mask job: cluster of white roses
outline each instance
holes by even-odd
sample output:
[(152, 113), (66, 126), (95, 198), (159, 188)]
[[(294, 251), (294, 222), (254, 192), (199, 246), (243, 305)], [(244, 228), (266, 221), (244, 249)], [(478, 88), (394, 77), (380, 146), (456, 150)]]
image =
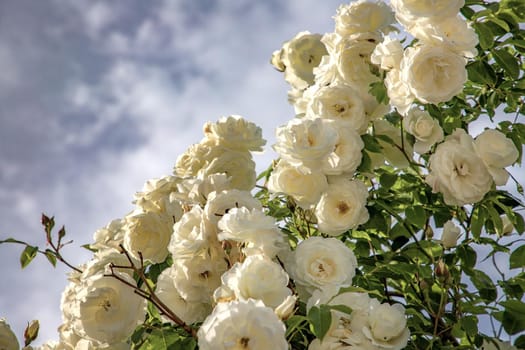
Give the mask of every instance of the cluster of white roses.
[[(340, 7), (335, 17), (335, 32), (322, 35), (301, 32), (272, 55), (272, 62), (277, 69), (285, 72), (285, 79), (291, 85), (290, 100), (298, 114), (296, 118), (277, 130), (277, 143), (274, 147), (281, 157), (268, 185), (270, 191), (284, 193), (293, 197), (298, 205), (306, 209), (314, 209), (320, 230), (325, 234), (337, 235), (367, 221), (365, 188), (359, 180), (343, 181), (351, 177), (361, 162), (361, 151), (364, 145), (360, 135), (371, 132), (376, 137), (383, 153), (369, 153), (374, 167), (382, 165), (385, 159), (391, 165), (401, 168), (407, 167), (415, 152), (422, 154), (430, 152), (433, 146), (444, 140), (444, 133), (437, 119), (413, 104), (436, 104), (447, 101), (461, 92), (467, 77), (466, 69), (467, 59), (476, 56), (478, 39), (475, 32), (459, 14), (459, 10), (464, 4), (464, 0), (430, 1), (391, 0), (392, 9), (383, 2), (360, 0)], [(435, 192), (441, 192), (448, 205), (472, 204), (480, 201), (493, 185), (504, 185), (510, 177), (504, 168), (514, 164), (518, 157), (518, 150), (512, 141), (496, 130), (486, 130), (474, 140), (463, 129), (457, 129), (438, 146), (430, 158), (427, 182)], [(403, 130), (414, 137), (413, 146), (405, 137), (401, 129), (381, 118), (391, 107), (378, 103), (369, 92), (370, 84), (381, 80), (382, 73), (391, 105), (401, 114)], [(417, 42), (404, 49), (399, 38), (382, 35), (394, 31), (394, 17)], [(382, 136), (388, 137), (392, 142), (386, 142)]]
[(338, 293), (338, 289), (329, 288), (315, 293), (307, 304), (307, 309), (321, 304), (332, 305), (343, 305), (352, 309), (351, 315), (332, 309), (332, 322), (326, 336), (322, 340), (316, 339), (311, 343), (309, 350), (341, 349), (349, 348), (368, 349), (401, 349), (406, 346), (410, 335), (405, 316), (405, 308), (400, 304), (379, 303), (376, 299), (372, 299), (365, 293), (346, 292)]
[[(135, 283), (129, 259), (134, 265), (163, 263), (170, 254), (172, 263), (159, 274), (155, 288), (155, 295), (179, 319), (188, 324), (203, 322), (197, 334), (199, 347), (203, 349), (218, 349), (231, 347), (288, 349), (283, 321), (295, 312), (297, 300), (313, 305), (320, 303), (319, 295), (327, 300), (341, 288), (350, 286), (357, 266), (356, 257), (348, 246), (336, 238), (310, 237), (300, 242), (292, 252), (274, 218), (267, 216), (260, 202), (252, 196), (253, 182), (249, 186), (245, 179), (236, 179), (236, 168), (226, 171), (222, 167), (215, 173), (210, 166), (217, 157), (229, 158), (228, 152), (243, 154), (244, 159), (251, 159), (251, 151), (259, 151), (264, 142), (260, 128), (238, 116), (231, 116), (205, 125), (202, 143), (190, 147), (178, 160), (175, 167), (176, 175), (148, 181), (135, 198), (136, 208), (122, 219), (115, 220), (95, 233), (92, 248), (97, 249), (91, 261), (79, 267), (79, 271), (70, 274), (70, 282), (62, 296), (61, 308), (64, 323), (59, 328), (60, 340), (47, 342), (40, 349), (129, 349), (128, 339), (136, 327), (143, 322), (146, 311), (146, 299), (134, 292)], [(377, 308), (385, 308), (367, 296), (354, 293), (359, 298), (368, 300), (356, 313), (342, 315), (334, 313), (334, 318), (357, 319), (364, 328), (357, 328), (356, 323), (332, 324), (328, 343), (369, 344), (375, 348), (402, 348), (408, 338), (404, 310), (395, 307), (380, 317), (399, 317), (404, 321), (399, 334), (377, 320)], [(354, 340), (339, 336), (336, 329), (347, 327), (341, 334), (351, 332), (360, 335)], [(243, 175), (256, 172), (251, 163), (244, 163)], [(169, 314), (160, 314), (164, 322), (176, 322)], [(207, 151), (188, 154), (205, 147)], [(129, 255), (121, 254), (122, 246)], [(353, 186), (354, 182), (348, 182), (345, 186)]]
[(418, 40), (416, 44), (404, 49), (399, 39), (388, 37), (375, 48), (371, 58), (372, 62), (379, 65), (386, 73), (385, 83), (391, 103), (404, 116), (414, 101), (436, 104), (448, 101), (463, 90), (463, 86), (467, 79), (466, 64), (466, 57), (474, 57), (477, 53), (476, 46), (478, 42), (478, 38), (475, 32), (459, 14), (459, 10), (464, 4), (464, 0), (430, 1), (418, 1), (392, 0), (391, 5), (395, 12), (396, 19), (404, 26), (405, 31)]
[(509, 175), (505, 168), (515, 163), (519, 155), (518, 150), (512, 141), (499, 131), (488, 128), (474, 139), (462, 129), (457, 129), (447, 137), (444, 142), (438, 145), (435, 152), (430, 158), (430, 172), (425, 181), (432, 187), (433, 191), (442, 193), (446, 204), (451, 205), (461, 205), (479, 202), (494, 185), (506, 185)]

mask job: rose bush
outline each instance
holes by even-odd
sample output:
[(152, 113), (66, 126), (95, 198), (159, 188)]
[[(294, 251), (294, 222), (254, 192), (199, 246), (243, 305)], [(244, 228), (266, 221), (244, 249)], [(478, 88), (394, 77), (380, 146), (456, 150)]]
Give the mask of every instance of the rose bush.
[[(525, 247), (520, 236), (525, 231), (523, 187), (508, 170), (522, 162), (525, 127), (519, 119), (525, 114), (525, 31), (522, 25), (525, 6), (518, 1), (449, 0), (443, 1), (391, 0), (390, 5), (376, 1), (360, 0), (337, 8), (333, 33), (317, 34), (302, 31), (273, 53), (271, 62), (290, 85), (289, 100), (297, 116), (277, 129), (274, 148), (279, 158), (257, 177), (251, 152), (260, 152), (265, 144), (260, 127), (235, 114), (204, 125), (204, 138), (177, 158), (172, 175), (148, 181), (134, 199), (135, 210), (95, 232), (92, 260), (81, 266), (71, 266), (61, 254), (65, 229), (54, 232), (54, 219), (42, 215), (48, 249), (44, 250), (11, 237), (0, 242), (26, 245), (20, 261), (24, 267), (40, 252), (54, 265), (60, 260), (72, 269), (62, 300), (63, 325), (59, 329), (59, 340), (43, 344), (40, 349), (393, 349), (473, 349), (525, 347), (525, 274)], [(18, 340), (4, 320), (0, 320), (0, 349), (18, 349)], [(23, 336), (27, 347), (36, 338), (34, 325)], [(475, 121), (486, 130), (472, 136)]]

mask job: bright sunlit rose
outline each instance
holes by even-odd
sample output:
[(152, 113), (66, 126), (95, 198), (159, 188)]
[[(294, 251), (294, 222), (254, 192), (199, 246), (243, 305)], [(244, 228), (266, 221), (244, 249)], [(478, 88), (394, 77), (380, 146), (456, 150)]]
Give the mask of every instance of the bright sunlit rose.
[(336, 236), (344, 232), (368, 221), (369, 217), (368, 211), (365, 206), (368, 195), (368, 191), (365, 185), (359, 180), (349, 180), (343, 179), (332, 180), (316, 207), (315, 212), (318, 222), (318, 226), (320, 231), (329, 235)]
[(201, 350), (251, 349), (263, 349), (288, 350), (288, 344), (285, 337), (285, 326), (271, 308), (267, 307), (260, 301), (250, 299), (245, 301), (237, 301), (218, 303), (210, 316), (208, 316), (198, 331), (198, 345)]
[(425, 180), (432, 188), (434, 192), (442, 192), (445, 203), (449, 205), (457, 205), (472, 204), (480, 201), (491, 188), (493, 183), (492, 177), (481, 159), (476, 153), (474, 149), (473, 138), (461, 129), (457, 129), (454, 133), (446, 138), (445, 142), (438, 145), (435, 152), (430, 158), (430, 173)]
[(401, 65), (401, 78), (408, 87), (410, 91), (420, 102), (436, 104), (448, 101), (453, 97), (461, 92), (467, 79), (466, 62), (464, 57), (450, 50), (445, 45), (426, 45), (425, 44), (412, 47), (406, 48)]
[[(80, 331), (87, 338), (98, 342), (111, 344), (121, 342), (131, 335), (136, 326), (143, 321), (146, 303), (145, 299), (135, 293), (134, 290), (117, 279), (99, 274), (86, 279), (81, 286), (77, 290), (74, 314), (75, 320), (75, 328)], [(118, 274), (122, 279), (134, 285), (134, 281), (128, 274)]]
[(311, 295), (316, 289), (322, 289), (337, 286), (350, 285), (355, 273), (355, 269), (357, 265), (357, 261), (355, 256), (351, 249), (347, 247), (344, 243), (334, 238), (310, 237), (300, 243), (294, 252), (292, 260), (287, 270), (298, 285), (298, 291), (300, 297)]

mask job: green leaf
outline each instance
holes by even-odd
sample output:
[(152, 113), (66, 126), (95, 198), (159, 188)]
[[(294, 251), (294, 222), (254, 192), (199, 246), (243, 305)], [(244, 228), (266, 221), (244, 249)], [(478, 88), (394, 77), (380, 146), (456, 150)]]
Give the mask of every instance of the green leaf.
[(525, 330), (525, 317), (522, 316), (525, 315), (525, 303), (517, 300), (509, 300), (499, 303), (505, 307), (503, 314), (503, 319), (502, 321), (503, 327), (508, 334), (512, 335), (520, 332)]
[(489, 19), (489, 21), (494, 23), (503, 29), (507, 32), (511, 31), (509, 25), (505, 21), (496, 17), (493, 17)]
[(349, 307), (345, 305), (328, 305), (330, 309), (338, 311), (349, 315), (352, 313), (352, 309)]
[(377, 140), (372, 136), (368, 134), (365, 134), (361, 136), (364, 143), (364, 145), (365, 149), (371, 152), (376, 153), (380, 153), (382, 152), (382, 148)]
[(49, 249), (46, 249), (45, 251), (45, 255), (49, 262), (55, 267), (56, 267), (56, 264), (57, 260), (55, 252)]
[(467, 334), (468, 335), (472, 337), (476, 335), (478, 332), (478, 318), (474, 316), (466, 316), (461, 319), (462, 328)]
[(321, 340), (322, 340), (328, 331), (331, 325), (332, 320), (330, 306), (324, 305), (318, 306), (313, 306), (309, 311), (307, 316), (310, 321), (314, 335)]
[(362, 152), (362, 159), (360, 164), (357, 170), (362, 173), (366, 173), (371, 171), (371, 168), (372, 164), (371, 159), (367, 152), (364, 149)]
[(396, 174), (384, 173), (382, 173), (379, 179), (381, 186), (385, 187), (386, 188), (391, 188), (394, 184), (396, 181), (398, 177)]
[(20, 257), (20, 259), (21, 267), (24, 268), (34, 259), (38, 251), (38, 247), (27, 245)]
[(525, 245), (521, 246), (515, 250), (513, 252), (510, 257), (510, 268), (512, 269), (525, 267)]
[(480, 22), (478, 23), (474, 23), (473, 26), (477, 32), (478, 34), (480, 45), (483, 50), (486, 50), (492, 47), (494, 42), (493, 37), (494, 36), (491, 30), (489, 25), (486, 23)]
[(426, 213), (423, 207), (421, 206), (414, 206), (406, 209), (405, 213), (408, 221), (409, 222), (415, 226), (421, 229), (425, 227), (426, 220), (427, 218)]
[(519, 65), (516, 58), (504, 49), (498, 49), (492, 51), (493, 56), (496, 62), (504, 69), (508, 76), (514, 79), (518, 79), (520, 71)]
[(143, 344), (140, 348), (146, 350), (188, 350), (195, 349), (197, 344), (193, 338), (189, 335), (185, 336), (177, 333), (175, 329), (171, 328), (155, 328), (149, 335), (145, 340)]
[(467, 65), (468, 78), (473, 82), (478, 84), (485, 85), (494, 86), (497, 79), (496, 75), (492, 67), (488, 64), (482, 61), (476, 61)]
[(470, 227), (470, 230), (475, 238), (479, 238), (481, 234), (481, 231), (485, 222), (486, 218), (485, 209), (481, 206), (476, 206), (474, 210), (473, 210)]
[(516, 348), (520, 349), (524, 349), (525, 347), (525, 335), (521, 335), (515, 340), (514, 345)]
[(497, 292), (496, 288), (493, 283), (491, 278), (485, 273), (479, 270), (465, 270), (470, 276), (472, 282), (478, 290), (481, 298), (487, 302), (491, 302), (497, 299)]
[(377, 102), (381, 104), (388, 104), (389, 102), (389, 98), (387, 94), (387, 90), (383, 82), (383, 80), (379, 80), (381, 81), (374, 82), (370, 84), (369, 93), (376, 98)]
[(477, 257), (476, 251), (469, 245), (467, 244), (462, 244), (457, 247), (456, 252), (456, 253), (461, 260), (462, 262), (462, 267), (466, 269), (473, 269), (476, 263)]
[(522, 215), (518, 213), (514, 212), (514, 217), (515, 221), (513, 223), (516, 230), (519, 234), (521, 234), (525, 232), (525, 221)]

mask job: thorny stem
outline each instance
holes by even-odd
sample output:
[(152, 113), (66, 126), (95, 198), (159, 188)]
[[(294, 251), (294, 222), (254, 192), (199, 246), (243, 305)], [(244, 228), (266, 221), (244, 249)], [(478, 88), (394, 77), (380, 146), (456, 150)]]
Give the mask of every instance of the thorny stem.
[[(121, 251), (126, 257), (130, 265), (128, 266), (120, 266), (112, 264), (110, 266), (111, 273), (107, 276), (115, 278), (118, 280), (134, 289), (135, 293), (149, 301), (158, 309), (160, 313), (168, 318), (181, 327), (194, 338), (197, 339), (196, 330), (189, 326), (183, 321), (165, 304), (158, 298), (144, 273), (144, 264), (142, 255), (139, 251), (140, 263), (140, 267), (135, 266), (133, 260), (126, 249), (121, 245), (119, 245)], [(124, 280), (114, 272), (114, 268), (125, 268), (132, 269), (133, 271), (147, 288), (147, 292), (135, 285)]]

